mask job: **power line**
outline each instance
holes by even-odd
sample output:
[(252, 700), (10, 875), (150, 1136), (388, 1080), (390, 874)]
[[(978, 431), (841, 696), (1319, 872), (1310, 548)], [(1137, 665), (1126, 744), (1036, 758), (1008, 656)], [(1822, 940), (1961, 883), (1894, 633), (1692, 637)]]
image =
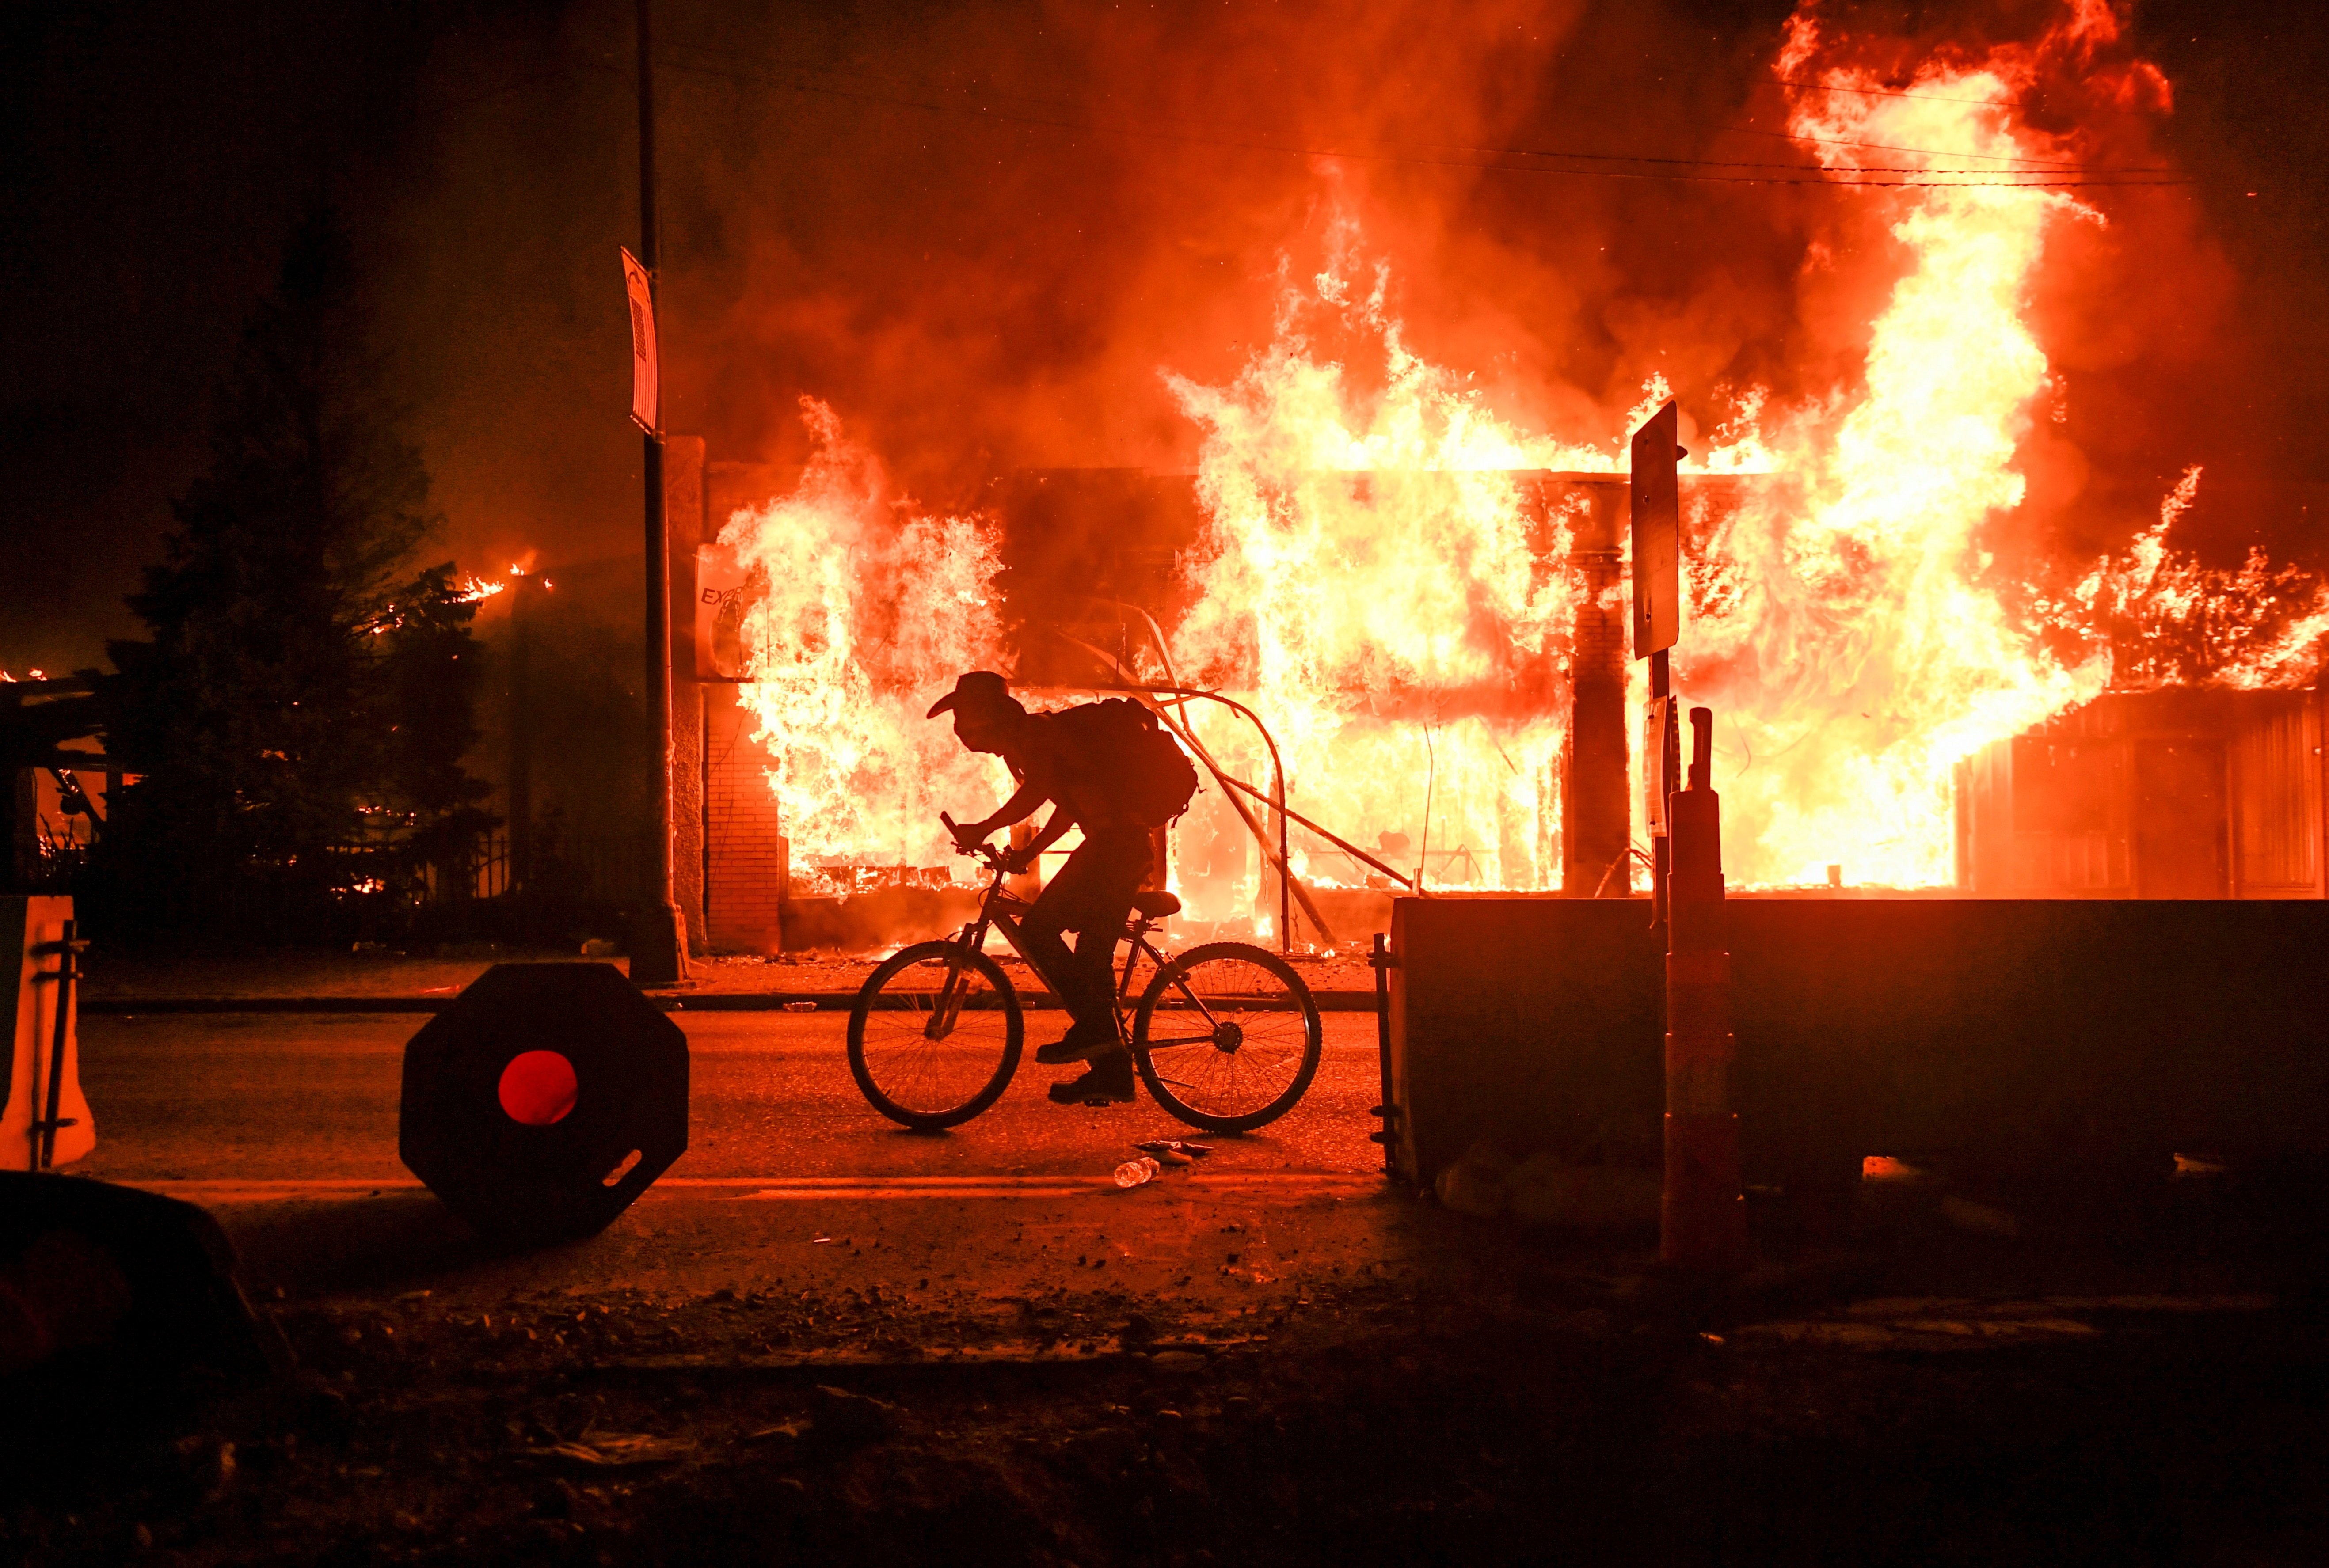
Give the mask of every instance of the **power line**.
[[(1548, 150), (1454, 147), (1495, 157), (1524, 157), (1602, 164), (1655, 164), (1674, 172), (1595, 168), (1562, 168), (1296, 145), (1148, 127), (1130, 128), (1090, 121), (1013, 113), (973, 104), (957, 105), (773, 77), (761, 69), (738, 70), (667, 59), (679, 69), (808, 94), (1005, 124), (1304, 157), (1330, 157), (1412, 165), (1594, 178), (1721, 183), (1907, 188), (1974, 187), (2043, 190), (2098, 187), (2186, 185), (2197, 183), (2187, 178), (2061, 179), (2030, 171), (1938, 170), (1910, 168), (1825, 171), (1810, 164), (1668, 158), (1655, 155), (1560, 152)], [(1796, 169), (1811, 177), (1705, 174), (1683, 171), (1725, 168)], [(1926, 175), (1910, 179), (1867, 179), (1862, 174)], [(690, 45), (692, 52), (733, 60), (726, 52)], [(1976, 175), (1971, 179), (1935, 178), (1960, 174)], [(2120, 174), (2105, 166), (2095, 173)]]
[(2174, 172), (2171, 165), (2107, 165), (2089, 164), (2072, 160), (2041, 159), (2019, 155), (1997, 155), (1971, 152), (1950, 152), (1891, 144), (1881, 144), (1845, 138), (1815, 136), (1741, 126), (1714, 127), (1717, 134), (1738, 134), (1824, 145), (1907, 153), (1937, 157), (1957, 157), (1997, 163), (2032, 164), (2041, 167), (2082, 172), (2107, 172), (2127, 174), (2159, 174)]
[[(1843, 138), (1812, 136), (1739, 126), (1715, 127), (1717, 132), (1759, 136), (1789, 141), (1900, 152), (1927, 157), (1972, 159), (1988, 163), (2016, 163), (2064, 171), (2094, 174), (2173, 174), (2172, 166), (2093, 164), (2073, 160), (2044, 159), (2023, 155), (1950, 151)], [(1462, 145), (1423, 144), (1435, 151), (1472, 151), (1519, 156), (1564, 157), (1608, 162), (1666, 162), (1706, 167), (1763, 167), (1812, 169), (1815, 165), (1699, 159), (1664, 159), (1626, 155), (1573, 153), (1526, 148), (1473, 147)], [(837, 78), (831, 67), (700, 45), (681, 45), (697, 52), (798, 76), (820, 76), (829, 83)], [(987, 89), (986, 98), (1033, 106), (1071, 115), (1081, 106), (1064, 99)], [(998, 117), (995, 111), (970, 107), (928, 103), (927, 99), (901, 99), (867, 93), (882, 100), (909, 103), (940, 112), (970, 114), (984, 117)], [(2020, 174), (2020, 170), (1938, 170), (1919, 166), (1906, 169), (1864, 168), (1858, 173), (1964, 174)], [(857, 80), (900, 90), (919, 90), (943, 95), (948, 89), (943, 85), (923, 88), (891, 78), (862, 76)], [(804, 84), (797, 89), (806, 91), (834, 90)], [(1078, 128), (1087, 128), (1083, 120), (1065, 122)], [(1115, 129), (1110, 134), (1135, 135), (1131, 130)], [(1978, 103), (1985, 100), (1951, 99), (1947, 101)]]

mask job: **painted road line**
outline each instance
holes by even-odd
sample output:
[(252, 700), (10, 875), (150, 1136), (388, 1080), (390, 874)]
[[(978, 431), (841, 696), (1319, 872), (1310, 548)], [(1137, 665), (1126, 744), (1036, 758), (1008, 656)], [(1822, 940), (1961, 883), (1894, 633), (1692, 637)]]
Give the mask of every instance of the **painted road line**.
[[(94, 996), (80, 1000), (80, 1013), (90, 1018), (202, 1014), (435, 1014), (448, 1009), (457, 998), (449, 993), (366, 996)], [(854, 991), (843, 992), (703, 993), (678, 996), (648, 992), (647, 999), (664, 1010), (685, 1013), (749, 1013), (789, 1011), (804, 1002), (819, 1014), (846, 1014), (856, 998)], [(1374, 992), (1363, 990), (1317, 990), (1311, 994), (1320, 1012), (1372, 1012), (1377, 1008)], [(1021, 992), (1020, 1001), (1025, 1011), (1057, 1011), (1059, 1004), (1050, 994)], [(925, 1006), (931, 993), (888, 993), (883, 1005), (900, 1008)]]
[[(648, 1188), (641, 1199), (697, 1196), (777, 1201), (898, 1199), (1033, 1198), (1114, 1193), (1119, 1190), (1109, 1177), (1053, 1176), (909, 1176), (682, 1178), (665, 1178)], [(190, 1201), (214, 1203), (331, 1200), (415, 1194), (427, 1189), (413, 1179), (126, 1180), (123, 1185)], [(1235, 1194), (1294, 1197), (1361, 1196), (1386, 1188), (1380, 1173), (1256, 1170), (1167, 1173), (1150, 1184), (1161, 1188), (1183, 1188), (1211, 1196)]]
[[(755, 1200), (995, 1198), (1023, 1198), (1114, 1194), (1123, 1190), (1110, 1178), (897, 1178), (832, 1182), (812, 1181), (773, 1183), (737, 1194), (739, 1197)], [(1161, 1177), (1143, 1188), (1187, 1189), (1206, 1196), (1274, 1194), (1286, 1197), (1353, 1196), (1382, 1190), (1384, 1182), (1379, 1174), (1254, 1172), (1249, 1175), (1190, 1175), (1181, 1178)]]

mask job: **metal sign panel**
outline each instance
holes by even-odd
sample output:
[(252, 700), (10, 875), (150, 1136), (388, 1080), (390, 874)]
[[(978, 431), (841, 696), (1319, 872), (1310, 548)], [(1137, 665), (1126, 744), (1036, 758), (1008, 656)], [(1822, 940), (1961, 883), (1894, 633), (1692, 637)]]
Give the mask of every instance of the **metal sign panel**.
[(694, 653), (693, 671), (695, 680), (709, 682), (746, 682), (751, 680), (742, 637), (743, 621), (767, 582), (755, 582), (732, 546), (708, 543), (696, 549), (693, 636)]
[(659, 416), (659, 375), (656, 326), (651, 277), (640, 262), (626, 248), (621, 250), (631, 327), (633, 388), (631, 415), (635, 422), (650, 436), (657, 431)]
[(1632, 650), (1636, 659), (1674, 647), (1679, 633), (1679, 587), (1678, 421), (1677, 405), (1669, 400), (1632, 437), (1630, 460), (1633, 591)]

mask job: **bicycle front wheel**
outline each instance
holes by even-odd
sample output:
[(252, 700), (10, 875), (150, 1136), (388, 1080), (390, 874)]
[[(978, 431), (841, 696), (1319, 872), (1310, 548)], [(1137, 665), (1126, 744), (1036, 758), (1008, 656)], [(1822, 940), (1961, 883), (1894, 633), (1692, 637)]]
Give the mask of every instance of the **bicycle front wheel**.
[(1165, 964), (1147, 989), (1136, 1012), (1132, 1056), (1154, 1100), (1180, 1119), (1202, 1129), (1221, 1132), (1249, 1131), (1277, 1119), (1295, 1104), (1310, 1085), (1321, 1058), (1322, 1028), (1315, 1003), (1300, 976), (1278, 956), (1248, 944), (1219, 943), (1196, 946)]
[(958, 1125), (987, 1110), (1006, 1088), (1019, 1062), (1024, 1034), (1020, 1003), (1007, 978), (991, 958), (951, 942), (930, 941), (906, 947), (880, 965), (862, 987), (850, 1015), (847, 1051), (850, 1070), (870, 1103), (885, 1117), (912, 1129), (932, 1131)]

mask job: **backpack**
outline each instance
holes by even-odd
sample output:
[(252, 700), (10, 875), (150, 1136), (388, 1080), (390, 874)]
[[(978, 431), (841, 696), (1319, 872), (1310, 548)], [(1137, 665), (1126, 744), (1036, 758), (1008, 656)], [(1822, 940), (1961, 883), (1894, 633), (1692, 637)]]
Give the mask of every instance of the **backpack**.
[(1082, 761), (1078, 782), (1106, 798), (1124, 817), (1146, 829), (1164, 826), (1185, 812), (1198, 786), (1197, 771), (1178, 745), (1145, 705), (1125, 699), (1111, 699), (1045, 715), (1066, 731)]

